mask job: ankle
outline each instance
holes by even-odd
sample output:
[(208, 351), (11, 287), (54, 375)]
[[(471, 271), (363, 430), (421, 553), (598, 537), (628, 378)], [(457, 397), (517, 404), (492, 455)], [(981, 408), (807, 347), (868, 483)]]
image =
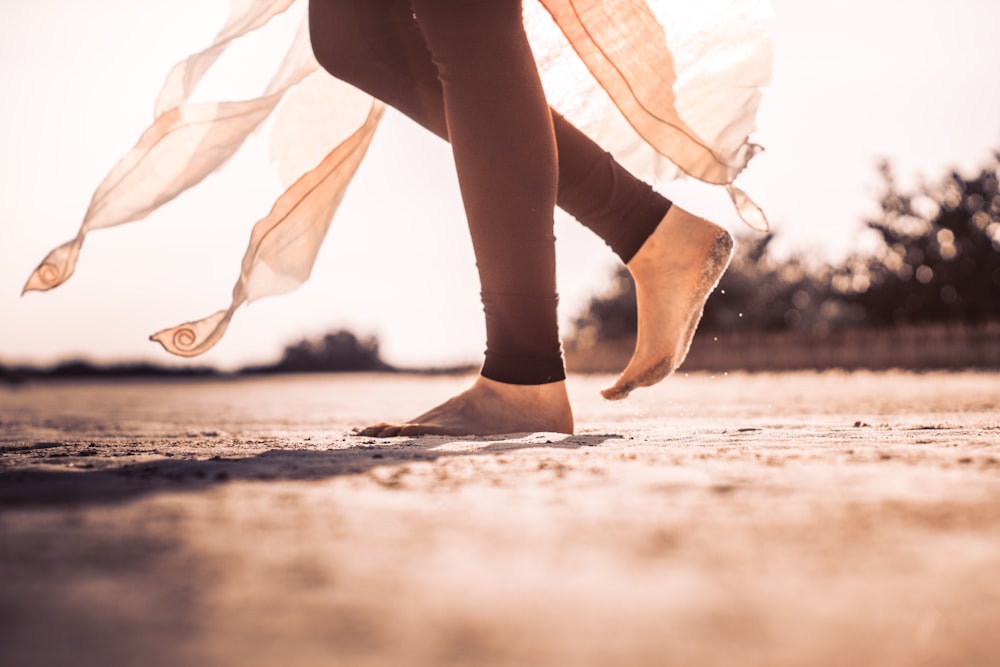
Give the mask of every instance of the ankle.
[[(674, 205), (669, 210), (661, 222), (632, 259), (628, 262), (627, 267), (634, 277), (651, 272), (658, 273), (667, 268), (671, 270), (683, 269), (687, 263), (700, 264), (704, 261), (704, 253), (717, 245), (725, 246), (725, 250), (731, 249), (733, 241), (731, 236), (724, 228)], [(669, 260), (670, 266), (664, 267), (664, 260)]]
[(480, 374), (476, 379), (475, 386), (489, 392), (517, 403), (523, 403), (527, 405), (533, 405), (539, 402), (546, 403), (556, 400), (565, 399), (568, 403), (568, 397), (565, 380), (541, 384), (519, 384), (507, 383), (491, 379)]

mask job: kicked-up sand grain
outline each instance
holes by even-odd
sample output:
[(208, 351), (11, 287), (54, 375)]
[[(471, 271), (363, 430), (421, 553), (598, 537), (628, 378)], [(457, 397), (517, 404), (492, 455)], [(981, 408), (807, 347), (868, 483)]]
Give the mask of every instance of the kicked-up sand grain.
[(364, 439), (349, 434), (354, 426), (416, 414), (468, 385), (470, 378), (369, 375), (307, 376), (211, 381), (39, 383), (0, 389), (0, 665), (288, 666), (337, 665), (719, 665), (996, 665), (1000, 642), (1000, 375), (971, 373), (679, 374), (618, 404), (598, 397), (609, 376), (570, 376), (578, 433), (479, 438)]

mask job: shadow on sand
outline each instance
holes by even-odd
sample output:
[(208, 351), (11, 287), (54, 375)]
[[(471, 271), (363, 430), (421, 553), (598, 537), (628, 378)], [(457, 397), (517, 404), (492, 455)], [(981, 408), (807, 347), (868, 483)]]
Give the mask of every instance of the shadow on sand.
[[(358, 444), (342, 448), (271, 450), (243, 458), (216, 456), (206, 460), (172, 459), (82, 470), (34, 470), (21, 468), (0, 473), (0, 509), (124, 502), (150, 494), (201, 491), (232, 481), (317, 481), (339, 476), (364, 474), (376, 467), (435, 461), (446, 457), (467, 456), (492, 456), (520, 450), (546, 448), (571, 449), (598, 446), (609, 440), (623, 437), (616, 434), (589, 434), (550, 438), (534, 441), (430, 436), (401, 440), (384, 440), (364, 439)], [(481, 447), (457, 450), (440, 448), (448, 442), (482, 443)], [(40, 448), (38, 444), (25, 447), (3, 448), (1, 454)], [(82, 456), (100, 457), (100, 452)], [(50, 447), (56, 443), (39, 443)], [(387, 486), (393, 483), (380, 481)]]

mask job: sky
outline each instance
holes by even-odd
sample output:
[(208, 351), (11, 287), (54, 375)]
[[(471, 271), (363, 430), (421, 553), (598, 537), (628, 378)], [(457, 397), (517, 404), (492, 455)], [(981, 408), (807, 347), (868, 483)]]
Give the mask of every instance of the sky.
[[(258, 301), (238, 311), (227, 335), (212, 351), (190, 361), (173, 358), (147, 339), (154, 331), (205, 316), (227, 305), (252, 224), (267, 212), (279, 190), (260, 141), (202, 184), (142, 221), (89, 235), (74, 278), (51, 292), (19, 296), (26, 278), (48, 251), (75, 236), (94, 188), (152, 120), (152, 105), (166, 73), (176, 61), (208, 44), (226, 17), (225, 0), (177, 0), (172, 3), (137, 3), (131, 0), (47, 1), (0, 4), (0, 84), (4, 97), (0, 135), (0, 364), (53, 362), (80, 357), (99, 362), (145, 360), (174, 365), (209, 364), (224, 368), (276, 360), (285, 345), (341, 327), (379, 338), (386, 361), (404, 366), (473, 363), (480, 359), (485, 337), (474, 262), (448, 146), (390, 110), (337, 216), (309, 282), (292, 294)], [(774, 68), (751, 139), (765, 146), (737, 182), (765, 209), (777, 234), (778, 252), (803, 252), (832, 262), (871, 243), (862, 221), (877, 214), (877, 159), (890, 158), (904, 185), (933, 180), (952, 169), (977, 170), (1000, 145), (999, 3), (995, 0), (842, 0), (836, 3), (772, 0), (776, 16), (767, 23), (774, 42)], [(617, 262), (604, 245), (570, 219), (557, 216), (560, 316), (565, 332), (590, 295), (605, 289)], [(723, 194), (679, 182), (663, 189), (670, 199), (739, 233), (745, 233)]]

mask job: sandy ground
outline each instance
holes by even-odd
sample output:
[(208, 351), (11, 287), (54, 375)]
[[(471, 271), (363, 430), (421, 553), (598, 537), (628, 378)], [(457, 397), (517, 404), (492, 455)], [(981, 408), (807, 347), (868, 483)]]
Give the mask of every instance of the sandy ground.
[(610, 377), (571, 377), (579, 434), (491, 438), (366, 439), (349, 435), (353, 425), (413, 415), (467, 385), (469, 377), (331, 376), (193, 382), (33, 384), (0, 390), (0, 665), (602, 665), (1000, 665), (1000, 375), (970, 373), (932, 374), (681, 375), (621, 403), (604, 403), (596, 392)]

